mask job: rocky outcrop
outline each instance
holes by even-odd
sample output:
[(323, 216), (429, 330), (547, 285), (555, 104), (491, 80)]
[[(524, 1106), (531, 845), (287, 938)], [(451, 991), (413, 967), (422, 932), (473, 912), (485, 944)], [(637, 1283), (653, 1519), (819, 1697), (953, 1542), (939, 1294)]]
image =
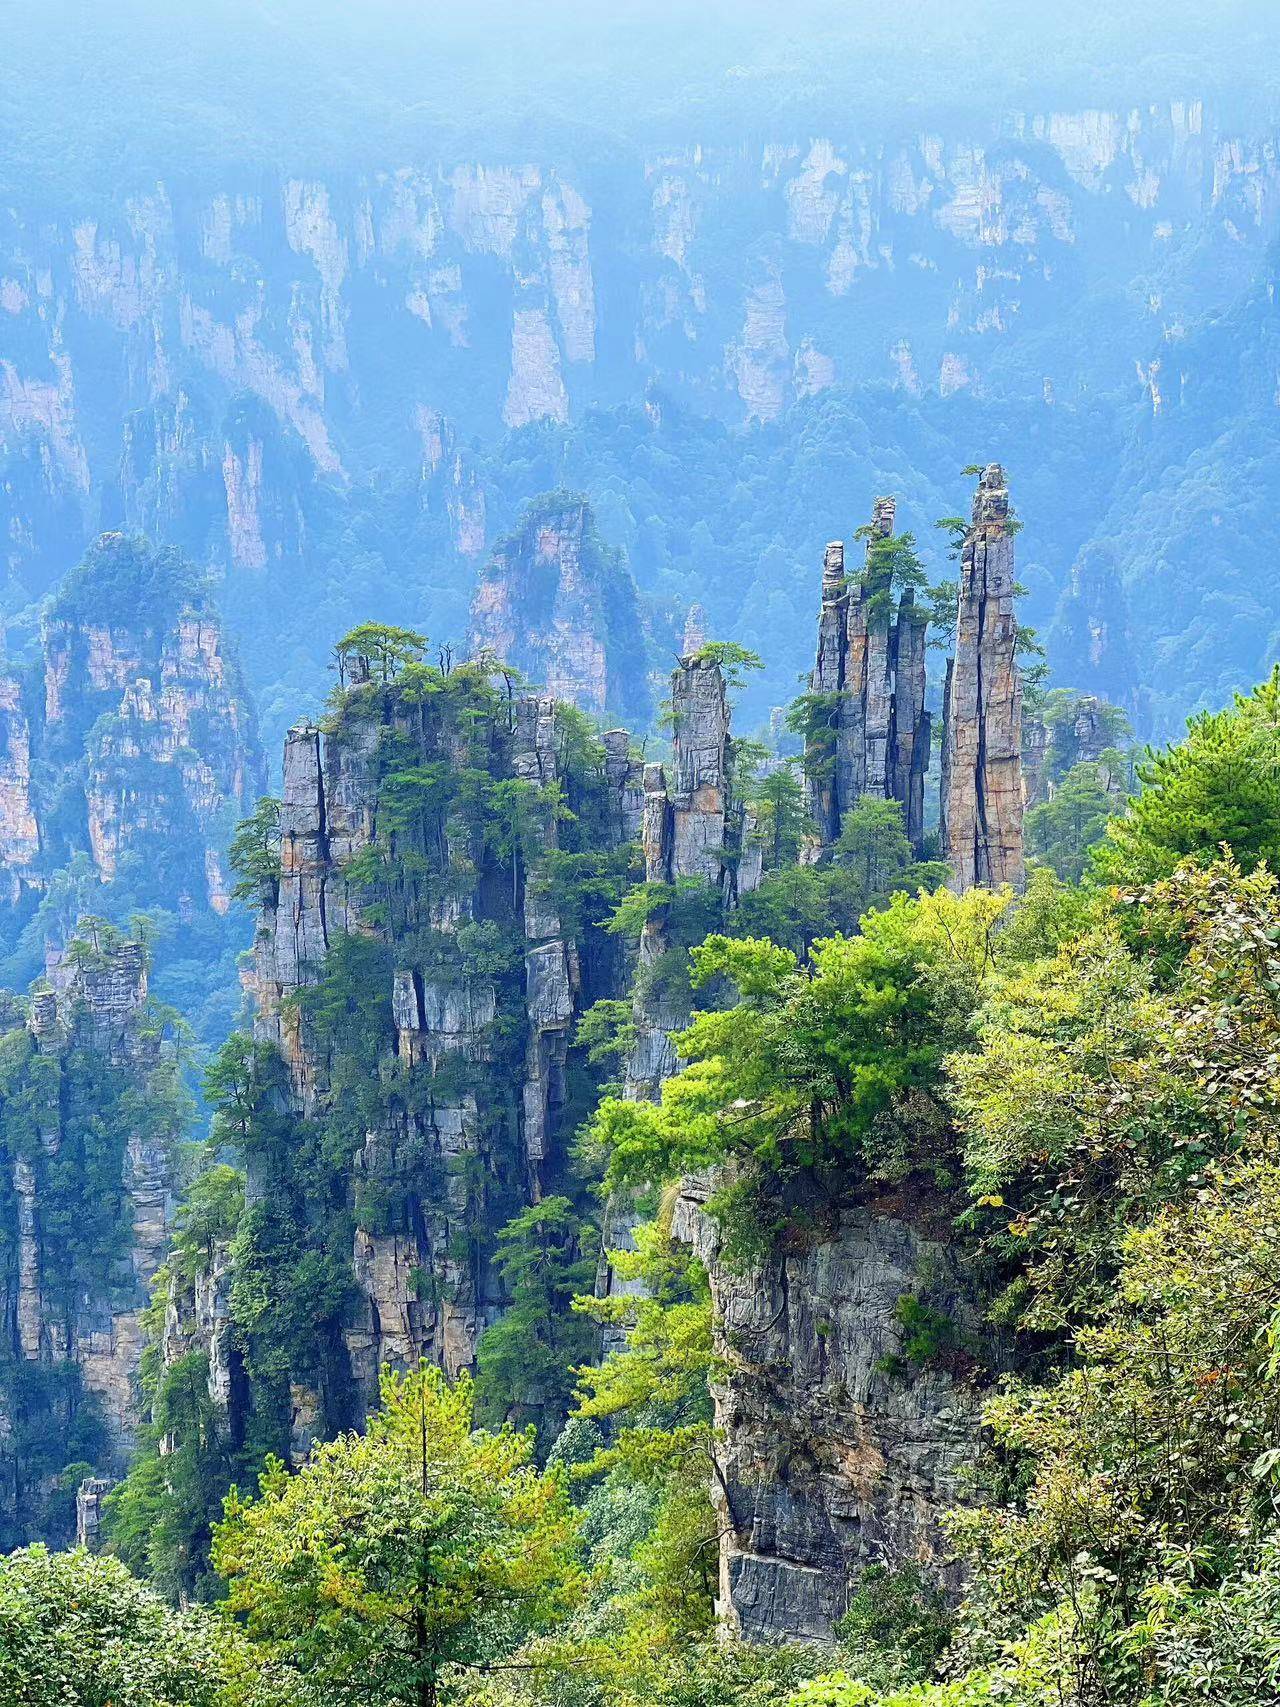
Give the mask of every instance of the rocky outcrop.
[[(748, 1639), (827, 1641), (864, 1568), (920, 1565), (941, 1582), (955, 1581), (938, 1515), (959, 1500), (965, 1474), (976, 1462), (982, 1384), (958, 1343), (980, 1326), (946, 1216), (931, 1222), (925, 1205), (908, 1200), (847, 1205), (827, 1215), (824, 1230), (775, 1248), (761, 1265), (737, 1272), (721, 1263), (713, 1224), (701, 1208), (708, 1182), (688, 1180), (677, 1208), (675, 1234), (694, 1246), (711, 1275), (719, 1372), (713, 1383), (716, 1423), (713, 1495), (720, 1521), (720, 1615)], [(920, 1363), (905, 1354), (904, 1299), (945, 1312), (957, 1343)]]
[(1038, 709), (1031, 709), (1024, 704), (1021, 725), (1021, 783), (1024, 812), (1048, 797), (1052, 784), (1046, 770), (1050, 741), (1049, 729)]
[[(668, 884), (697, 878), (717, 892), (724, 910), (760, 883), (760, 848), (752, 840), (747, 811), (734, 791), (734, 752), (723, 672), (716, 661), (696, 656), (682, 658), (671, 678), (672, 760), (670, 768), (655, 762), (644, 767), (641, 836), (646, 882)], [(658, 962), (674, 948), (665, 907), (657, 909), (645, 924), (640, 938), (635, 1008), (636, 1041), (626, 1064), (626, 1095), (651, 1099), (678, 1065), (669, 1035), (688, 1020), (688, 989), (684, 980), (657, 977)]]
[(1023, 715), (1023, 776), (1024, 802), (1028, 807), (1052, 799), (1059, 785), (1076, 764), (1095, 765), (1098, 782), (1118, 805), (1125, 800), (1133, 784), (1133, 752), (1130, 722), (1121, 708), (1096, 695), (1061, 689), (1052, 690), (1031, 716)]
[(230, 830), (263, 790), (265, 778), (253, 714), (214, 607), (196, 571), (174, 552), (156, 551), (140, 540), (113, 533), (102, 537), (70, 577), (43, 621), (39, 659), (0, 678), (0, 902), (8, 902), (9, 918), (0, 918), (0, 942), (13, 938), (30, 908), (22, 905), (77, 855), (87, 855), (104, 887), (123, 880), (132, 901), (225, 914), (230, 904), (225, 852)]
[[(175, 1055), (148, 1000), (145, 953), (137, 942), (121, 941), (100, 922), (90, 922), (31, 995), (25, 1019), (12, 1012), (2, 1042), (9, 1068), (0, 1109), (0, 1212), (4, 1225), (0, 1279), (0, 1370), (0, 1458), (9, 1459), (13, 1441), (29, 1441), (20, 1458), (6, 1462), (0, 1498), (0, 1531), (10, 1536), (46, 1533), (52, 1479), (72, 1454), (64, 1441), (90, 1442), (97, 1472), (122, 1473), (141, 1421), (137, 1379), (144, 1338), (141, 1313), (166, 1254), (172, 1229), (177, 1153), (188, 1117)], [(31, 1430), (44, 1431), (44, 1447), (30, 1450)]]
[(471, 648), (474, 656), (486, 649), (553, 696), (598, 716), (617, 711), (640, 727), (648, 721), (649, 700), (635, 586), (621, 556), (602, 544), (587, 500), (567, 494), (551, 494), (527, 507), (518, 530), (497, 543), (476, 589), (471, 612)]
[(982, 472), (974, 499), (972, 521), (962, 544), (955, 652), (947, 687), (941, 851), (951, 867), (951, 885), (960, 892), (974, 886), (1020, 885), (1023, 879), (1022, 689), (1016, 654), (1018, 624), (1015, 613), (1014, 536), (1016, 529), (1002, 467), (993, 463)]
[[(574, 1025), (585, 1004), (614, 990), (614, 947), (587, 919), (567, 917), (550, 871), (553, 853), (602, 853), (635, 836), (641, 817), (640, 770), (624, 730), (611, 731), (584, 770), (566, 708), (545, 695), (508, 696), (502, 679), (467, 666), (423, 702), (369, 681), (350, 689), (347, 712), (325, 734), (307, 723), (291, 730), (285, 745), (279, 875), (264, 886), (251, 977), (258, 1039), (280, 1053), (287, 1076), (291, 1120), (325, 1123), (349, 1092), (341, 1047), (313, 1018), (307, 995), (333, 970), (336, 955), (359, 953), (375, 1018), (361, 1048), (381, 1090), (364, 1118), (350, 1173), (332, 1185), (352, 1205), (351, 1292), (329, 1344), (293, 1367), (292, 1450), (303, 1451), (312, 1432), (364, 1415), (382, 1364), (409, 1365), (424, 1355), (454, 1374), (473, 1363), (479, 1335), (505, 1302), (491, 1259), (493, 1236), (514, 1207), (537, 1200), (566, 1160), (565, 1111)], [(396, 814), (394, 786), (416, 789), (429, 777), (446, 806)], [(273, 1185), (251, 1160), (247, 1195), (252, 1203)], [(387, 783), (387, 751), (398, 753), (403, 785)], [(489, 802), (479, 814), (465, 804), (477, 789)]]
[(911, 845), (919, 849), (924, 835), (924, 781), (930, 757), (931, 718), (925, 707), (927, 617), (916, 608), (913, 588), (906, 586), (893, 607), (892, 569), (887, 561), (886, 544), (894, 538), (895, 501), (887, 496), (877, 499), (868, 535), (865, 567), (858, 576), (846, 577), (843, 542), (829, 543), (824, 560), (817, 655), (809, 686), (826, 727), (808, 740), (805, 762), (810, 812), (823, 846), (837, 840), (846, 814), (865, 796), (899, 800)]
[(26, 894), (40, 888), (40, 831), (33, 801), (31, 731), (20, 678), (7, 672), (0, 675), (0, 903), (12, 908), (19, 908)]

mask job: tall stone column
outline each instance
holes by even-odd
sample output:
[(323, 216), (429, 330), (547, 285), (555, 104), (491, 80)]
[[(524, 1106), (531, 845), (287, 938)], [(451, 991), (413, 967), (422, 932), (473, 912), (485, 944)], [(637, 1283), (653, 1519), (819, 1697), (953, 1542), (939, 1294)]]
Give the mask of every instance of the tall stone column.
[(896, 799), (902, 803), (907, 834), (918, 849), (923, 838), (924, 776), (929, 763), (930, 719), (925, 709), (925, 612), (916, 609), (912, 590), (902, 593), (895, 618), (886, 574), (876, 566), (876, 545), (893, 537), (897, 509), (893, 497), (877, 497), (867, 538), (866, 567), (860, 581), (851, 584), (845, 580), (843, 542), (831, 542), (825, 552), (816, 664), (810, 678), (811, 692), (834, 698), (831, 741), (812, 741), (806, 754), (807, 801), (822, 847), (837, 840), (845, 817), (863, 796)]
[(1020, 885), (1024, 879), (1021, 701), (1021, 681), (1015, 657), (1017, 626), (1014, 604), (1014, 549), (1008, 491), (1001, 465), (991, 464), (982, 473), (974, 499), (972, 521), (962, 546), (954, 665), (950, 671), (944, 762), (946, 784), (944, 853), (952, 869), (951, 886), (959, 893), (976, 886)]

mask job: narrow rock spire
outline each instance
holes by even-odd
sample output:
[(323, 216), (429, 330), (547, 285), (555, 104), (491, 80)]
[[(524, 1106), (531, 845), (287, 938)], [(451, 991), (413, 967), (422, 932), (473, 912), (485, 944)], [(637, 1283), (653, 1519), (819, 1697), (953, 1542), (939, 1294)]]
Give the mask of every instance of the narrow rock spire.
[(808, 744), (805, 761), (809, 809), (824, 847), (837, 840), (844, 818), (864, 795), (901, 801), (906, 829), (914, 847), (923, 839), (923, 783), (929, 760), (930, 718), (925, 709), (925, 613), (916, 609), (911, 588), (902, 593), (895, 616), (887, 571), (877, 566), (876, 547), (894, 536), (896, 501), (888, 496), (876, 498), (867, 535), (866, 566), (860, 582), (852, 585), (845, 579), (843, 542), (830, 542), (825, 551), (816, 664), (810, 679), (811, 691), (826, 700), (827, 733), (815, 732)]
[(1014, 605), (1014, 530), (1003, 468), (994, 463), (983, 470), (974, 499), (972, 521), (962, 546), (954, 664), (949, 673), (944, 761), (943, 852), (952, 868), (951, 886), (960, 893), (976, 885), (1020, 884), (1023, 880), (1021, 682), (1015, 656), (1017, 627)]

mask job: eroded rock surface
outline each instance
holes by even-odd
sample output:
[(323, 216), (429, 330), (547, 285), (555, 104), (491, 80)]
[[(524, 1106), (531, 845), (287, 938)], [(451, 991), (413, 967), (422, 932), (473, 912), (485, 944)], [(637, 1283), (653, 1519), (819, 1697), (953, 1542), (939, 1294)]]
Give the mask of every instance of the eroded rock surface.
[(1015, 610), (1014, 523), (1002, 467), (993, 463), (982, 472), (973, 503), (972, 520), (962, 545), (955, 654), (947, 685), (943, 813), (940, 843), (952, 871), (951, 884), (961, 892), (977, 884), (989, 887), (1023, 882), (1022, 686), (1016, 656), (1018, 626)]

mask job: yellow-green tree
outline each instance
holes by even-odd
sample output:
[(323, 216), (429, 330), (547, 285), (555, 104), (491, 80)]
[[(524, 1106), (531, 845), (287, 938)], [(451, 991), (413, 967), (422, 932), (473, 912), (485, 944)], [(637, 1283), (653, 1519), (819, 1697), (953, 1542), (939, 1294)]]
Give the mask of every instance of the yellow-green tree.
[(561, 1480), (535, 1468), (529, 1432), (473, 1430), (473, 1386), (465, 1375), (452, 1387), (438, 1371), (425, 1365), (409, 1375), (384, 1373), (381, 1406), (364, 1435), (348, 1434), (319, 1447), (296, 1474), (272, 1459), (253, 1498), (233, 1492), (214, 1542), (214, 1563), (228, 1581), (228, 1606), (269, 1654), (287, 1655), (325, 1702), (434, 1707), (469, 1675), (500, 1668), (524, 1641), (564, 1619), (582, 1591), (577, 1522)]

